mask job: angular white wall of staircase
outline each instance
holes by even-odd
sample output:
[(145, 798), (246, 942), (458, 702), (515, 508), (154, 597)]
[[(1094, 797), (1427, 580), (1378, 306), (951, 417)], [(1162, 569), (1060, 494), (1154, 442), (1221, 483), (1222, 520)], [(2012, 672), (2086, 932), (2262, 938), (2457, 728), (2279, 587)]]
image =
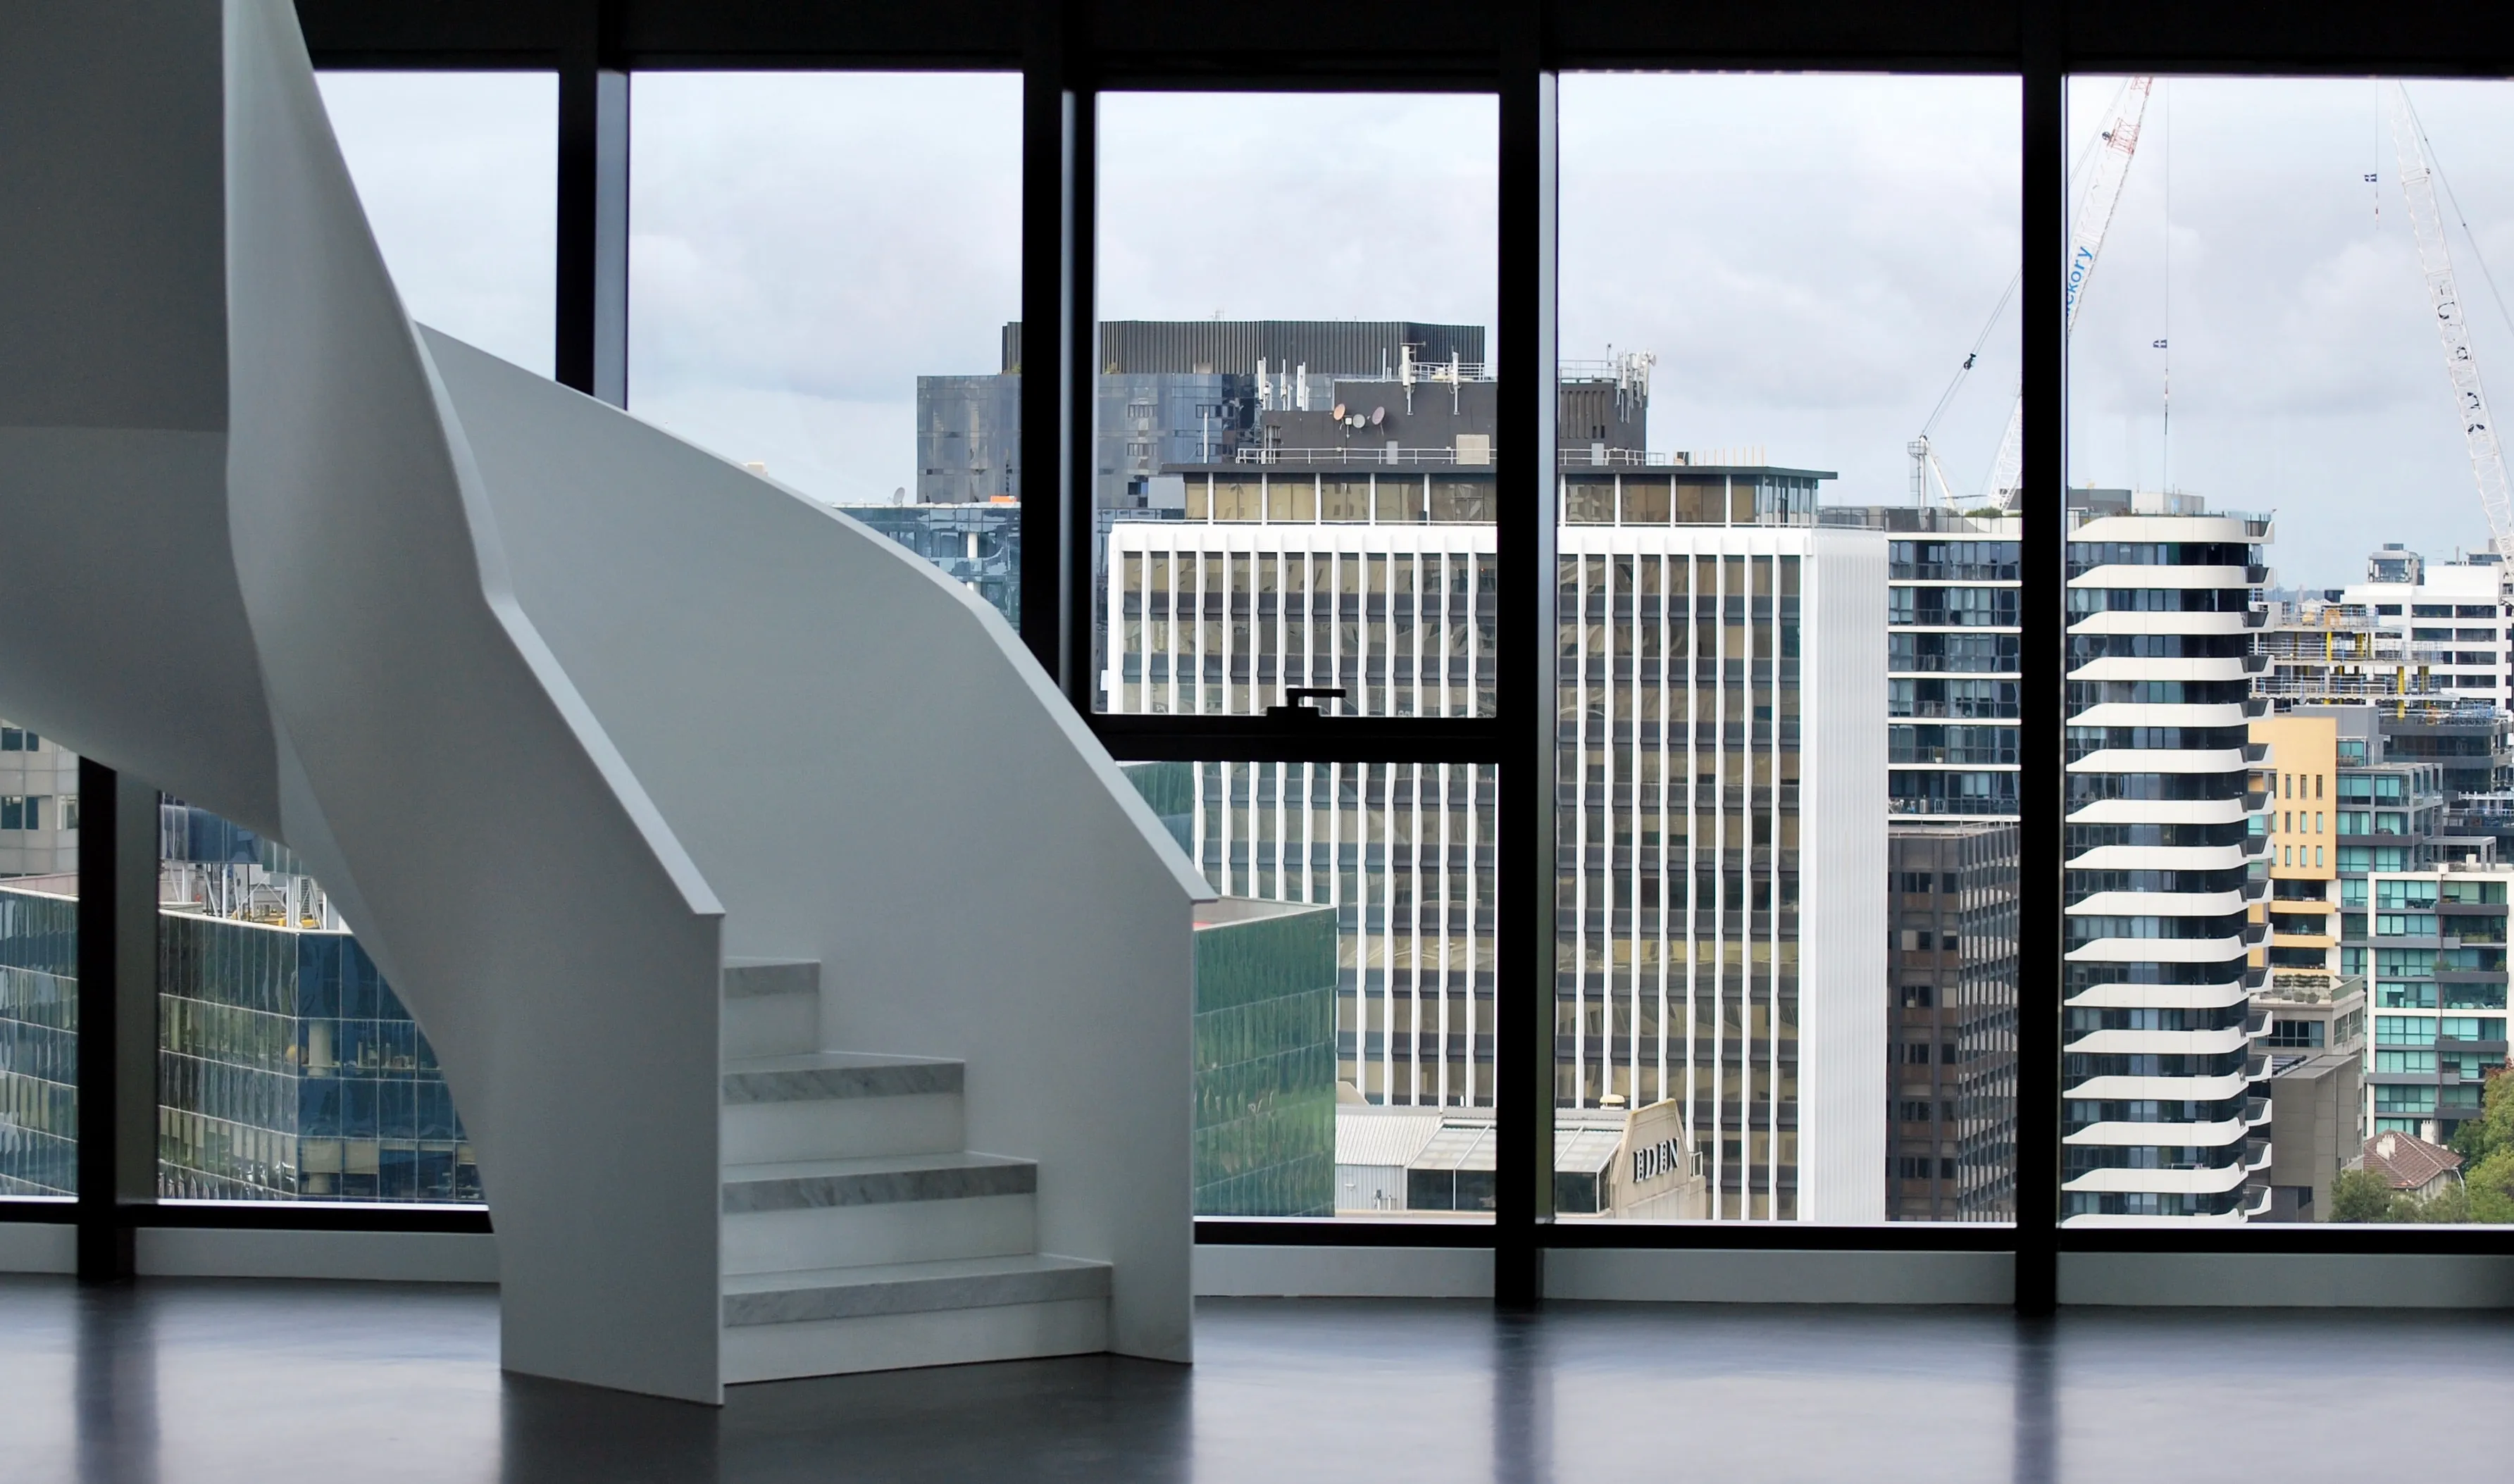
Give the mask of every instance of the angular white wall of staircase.
[(194, 0), (142, 11), (36, 2), (0, 20), (0, 575), (17, 600), (0, 636), (0, 691), (12, 717), (285, 841), (308, 859), (430, 1038), (474, 1139), (501, 1246), (507, 1364), (543, 1375), (711, 1401), (724, 1382), (1086, 1348), (1188, 1358), (1190, 903), (1206, 890), (1001, 621), (890, 541), (615, 412), (408, 323), (371, 239), (282, 0)]

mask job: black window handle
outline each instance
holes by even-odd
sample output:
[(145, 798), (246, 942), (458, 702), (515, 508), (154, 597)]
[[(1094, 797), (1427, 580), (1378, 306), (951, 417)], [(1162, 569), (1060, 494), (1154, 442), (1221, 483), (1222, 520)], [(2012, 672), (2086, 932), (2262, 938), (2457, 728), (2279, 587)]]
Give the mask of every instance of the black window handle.
[(1317, 700), (1340, 700), (1348, 694), (1344, 687), (1287, 687), (1285, 703), (1269, 706), (1266, 714), (1272, 719), (1306, 717), (1315, 719), (1324, 714), (1320, 709), (1302, 702)]

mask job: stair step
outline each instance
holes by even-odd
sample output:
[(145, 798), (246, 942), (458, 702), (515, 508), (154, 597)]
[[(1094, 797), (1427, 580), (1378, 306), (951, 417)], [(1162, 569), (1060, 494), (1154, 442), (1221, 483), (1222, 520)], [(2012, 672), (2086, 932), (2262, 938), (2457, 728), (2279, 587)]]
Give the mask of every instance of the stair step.
[(723, 973), (723, 991), (728, 998), (805, 993), (818, 994), (820, 964), (815, 960), (756, 958), (727, 958)]
[(832, 1052), (812, 1053), (727, 1059), (722, 1078), (723, 1102), (728, 1106), (765, 1103), (961, 1093), (964, 1063), (954, 1061)]
[[(728, 1164), (724, 1170), (720, 1271), (743, 1274), (1022, 1255), (1036, 1251), (1036, 1167), (1031, 1163), (953, 1150), (904, 1156)], [(865, 1100), (852, 1103), (786, 1105), (782, 1112), (795, 1107), (888, 1108), (915, 1100)], [(727, 1119), (757, 1109), (726, 1109)]]
[(1035, 1194), (1037, 1166), (1032, 1161), (976, 1153), (956, 1152), (907, 1156), (782, 1162), (728, 1166), (724, 1172), (722, 1210), (727, 1215)]
[(1108, 1299), (1112, 1269), (1107, 1263), (1044, 1255), (1022, 1256), (733, 1275), (723, 1281), (723, 1323), (729, 1327), (820, 1321), (1015, 1304)]
[(728, 958), (722, 973), (722, 1055), (735, 1059), (814, 1052), (820, 1047), (820, 967), (817, 961), (793, 959)]
[(940, 1154), (961, 1149), (965, 1143), (961, 1063), (841, 1052), (730, 1060), (723, 1074), (722, 1157), (727, 1166), (833, 1159)]
[[(895, 1264), (880, 1271), (901, 1273), (902, 1279), (856, 1285), (860, 1293), (823, 1298), (817, 1272), (762, 1273), (760, 1287), (737, 1292), (728, 1283), (727, 1311), (763, 1314), (831, 1312), (836, 1317), (727, 1322), (721, 1332), (720, 1376), (729, 1384), (1096, 1352), (1109, 1347), (1108, 1271), (1095, 1265), (1089, 1276), (937, 1262)], [(1014, 1256), (998, 1263), (1062, 1265), (1070, 1260)], [(967, 1277), (945, 1276), (943, 1269), (972, 1266)], [(892, 1310), (892, 1304), (913, 1304), (918, 1307)], [(921, 1269), (933, 1269), (927, 1277), (908, 1276)]]

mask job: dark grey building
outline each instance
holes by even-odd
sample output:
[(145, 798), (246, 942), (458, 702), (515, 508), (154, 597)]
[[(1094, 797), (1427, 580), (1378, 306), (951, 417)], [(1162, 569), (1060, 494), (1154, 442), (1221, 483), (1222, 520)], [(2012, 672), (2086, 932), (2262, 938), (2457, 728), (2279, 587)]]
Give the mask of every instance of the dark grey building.
[(1019, 379), (1005, 375), (921, 376), (917, 379), (917, 504), (960, 504), (1019, 497)]
[[(1249, 438), (1263, 412), (1328, 411), (1337, 379), (1399, 379), (1416, 367), (1471, 381), (1484, 378), (1483, 327), (1377, 321), (1110, 321), (1100, 325), (1095, 505), (1108, 510), (1160, 504), (1153, 480), (1167, 465), (1231, 461)], [(918, 378), (918, 502), (956, 503), (1019, 496), (1019, 374), (1022, 363), (1021, 325), (1015, 321), (1002, 329), (1002, 362), (997, 374)]]
[(2019, 828), (2013, 822), (1894, 822), (1887, 830), (1890, 984), (1887, 1088), (1886, 1218), (1903, 1221), (1987, 1221), (2011, 1219), (2014, 1213)]

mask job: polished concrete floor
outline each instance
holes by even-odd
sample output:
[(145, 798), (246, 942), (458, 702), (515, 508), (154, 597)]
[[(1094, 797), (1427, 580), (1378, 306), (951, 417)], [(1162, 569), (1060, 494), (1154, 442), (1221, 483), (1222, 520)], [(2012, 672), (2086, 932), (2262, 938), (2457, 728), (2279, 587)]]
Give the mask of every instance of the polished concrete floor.
[(2050, 1324), (2020, 1324), (2000, 1311), (1561, 1304), (1532, 1319), (1451, 1303), (1208, 1301), (1199, 1307), (1199, 1364), (1191, 1368), (1094, 1357), (744, 1386), (720, 1412), (501, 1375), (494, 1292), (472, 1288), (155, 1280), (101, 1292), (47, 1278), (0, 1278), (0, 1480), (367, 1484), (406, 1481), (1657, 1481), (2353, 1480), (2400, 1476), (2514, 1477), (2495, 1426), (2514, 1383), (2514, 1321), (2500, 1314), (2197, 1310), (2073, 1312)]

